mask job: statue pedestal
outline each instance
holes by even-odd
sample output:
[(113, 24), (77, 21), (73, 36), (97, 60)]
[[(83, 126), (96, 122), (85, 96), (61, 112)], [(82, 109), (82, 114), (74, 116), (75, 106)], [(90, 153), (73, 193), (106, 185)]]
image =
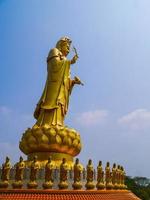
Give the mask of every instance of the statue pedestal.
[(33, 127), (32, 129), (28, 128), (23, 135), (19, 146), (22, 152), (26, 154), (28, 156), (28, 160), (26, 162), (27, 166), (30, 166), (31, 161), (32, 161), (34, 156), (37, 156), (41, 166), (44, 166), (50, 156), (51, 156), (53, 161), (56, 168), (60, 166), (60, 162), (61, 163), (63, 158), (66, 158), (67, 163), (70, 168), (73, 166), (73, 157), (74, 157), (80, 153), (81, 149), (81, 145), (80, 134), (74, 129), (68, 128), (67, 126), (61, 127), (63, 126), (57, 127), (59, 126), (44, 126), (40, 127)]
[(23, 186), (23, 182), (21, 181), (17, 181), (12, 184), (12, 185), (14, 189), (21, 189)]
[(3, 188), (4, 189), (8, 188), (9, 185), (9, 181), (1, 181), (0, 184), (0, 188)]
[(27, 184), (28, 189), (35, 189), (39, 186), (38, 185), (36, 181), (32, 181)]
[(44, 189), (52, 189), (53, 183), (52, 181), (48, 181), (48, 182), (43, 183), (43, 185), (42, 185)]
[(62, 159), (65, 158), (67, 162), (69, 169), (73, 168), (74, 163), (73, 160), (73, 156), (72, 156), (68, 154), (63, 153), (47, 152), (34, 152), (36, 153), (32, 153), (28, 155), (28, 158), (26, 162), (26, 166), (30, 166), (32, 161), (33, 161), (34, 156), (37, 156), (38, 157), (38, 161), (40, 165), (40, 167), (45, 167), (45, 163), (46, 164), (49, 157), (51, 156), (52, 162), (52, 164), (56, 167), (54, 168), (59, 168), (61, 163), (62, 163)]

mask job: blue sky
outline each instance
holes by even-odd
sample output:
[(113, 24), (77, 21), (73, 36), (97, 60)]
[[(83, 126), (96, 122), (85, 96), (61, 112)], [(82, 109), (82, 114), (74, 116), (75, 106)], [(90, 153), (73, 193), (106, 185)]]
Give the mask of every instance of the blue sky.
[[(0, 96), (0, 147), (1, 151), (0, 160), (1, 164), (7, 154), (12, 158), (12, 163), (16, 162), (21, 152), (18, 150), (18, 143), (25, 129), (32, 126), (34, 122), (32, 114), (44, 87), (46, 76), (46, 58), (49, 50), (55, 46), (57, 40), (61, 37), (65, 35), (69, 36), (72, 40), (74, 45), (77, 49), (79, 56), (78, 62), (72, 66), (72, 76), (78, 75), (85, 84), (83, 88), (79, 86), (75, 88), (71, 97), (69, 110), (66, 120), (66, 124), (77, 129), (81, 135), (83, 143), (83, 149), (79, 156), (82, 163), (86, 164), (89, 158), (92, 158), (96, 167), (98, 160), (103, 160), (104, 166), (107, 160), (112, 164), (115, 162), (124, 166), (128, 175), (137, 175), (150, 177), (150, 162), (149, 158), (150, 146), (150, 81), (149, 77), (150, 71), (150, 29), (149, 25), (150, 17), (149, 9), (150, 5), (150, 0), (127, 0), (123, 1), (117, 0), (71, 0), (57, 0), (53, 1), (45, 0), (21, 0), (0, 0), (0, 61), (1, 73)], [(69, 59), (74, 55), (71, 52)]]

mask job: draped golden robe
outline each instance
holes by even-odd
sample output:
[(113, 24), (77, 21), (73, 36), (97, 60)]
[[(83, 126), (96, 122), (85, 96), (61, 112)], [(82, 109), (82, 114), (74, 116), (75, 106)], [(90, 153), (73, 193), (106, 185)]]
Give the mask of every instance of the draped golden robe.
[(50, 125), (63, 125), (64, 121), (64, 118), (68, 110), (69, 98), (72, 88), (72, 82), (70, 78), (70, 61), (65, 58), (62, 54), (57, 48), (53, 48), (50, 52), (47, 59), (47, 78), (44, 90), (42, 95), (38, 103), (34, 113), (34, 116), (37, 120), (36, 124), (39, 126), (47, 124)]

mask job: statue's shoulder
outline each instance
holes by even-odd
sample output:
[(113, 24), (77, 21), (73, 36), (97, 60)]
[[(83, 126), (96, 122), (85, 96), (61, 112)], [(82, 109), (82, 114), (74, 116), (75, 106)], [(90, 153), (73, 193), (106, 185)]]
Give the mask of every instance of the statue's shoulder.
[(59, 49), (55, 48), (51, 49), (48, 55), (47, 60), (48, 60), (54, 57), (60, 57), (62, 54)]

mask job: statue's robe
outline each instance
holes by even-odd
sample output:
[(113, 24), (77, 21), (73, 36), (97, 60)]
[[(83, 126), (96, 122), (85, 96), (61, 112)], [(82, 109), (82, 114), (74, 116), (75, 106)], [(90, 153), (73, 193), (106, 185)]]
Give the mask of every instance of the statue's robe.
[(9, 179), (10, 170), (11, 166), (10, 162), (7, 162), (3, 164), (2, 171), (1, 180), (4, 181), (8, 181)]
[(67, 57), (62, 56), (62, 54), (57, 48), (53, 48), (50, 52), (47, 59), (47, 73), (48, 73), (46, 82), (44, 90), (42, 95), (38, 103), (34, 113), (34, 116), (37, 120), (37, 125), (46, 125), (44, 124), (53, 125), (63, 125), (64, 119), (64, 117), (68, 109), (69, 97), (70, 93), (72, 89), (72, 82), (70, 78), (70, 61), (65, 58)]

